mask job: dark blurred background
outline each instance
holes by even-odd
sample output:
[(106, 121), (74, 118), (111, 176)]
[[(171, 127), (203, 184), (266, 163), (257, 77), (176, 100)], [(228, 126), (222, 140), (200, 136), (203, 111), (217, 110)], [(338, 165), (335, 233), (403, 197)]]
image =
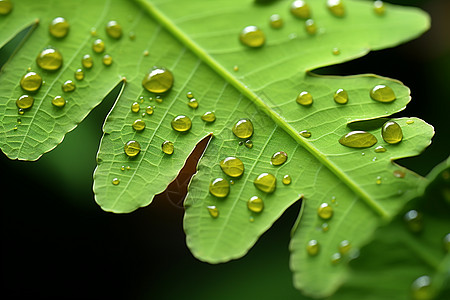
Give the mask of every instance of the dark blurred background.
[[(95, 158), (102, 132), (100, 127), (115, 98), (111, 95), (84, 120), (74, 131), (67, 134), (62, 144), (36, 162), (11, 161), (0, 153), (1, 187), (1, 234), (2, 246), (1, 259), (2, 285), (0, 294), (3, 299), (171, 299), (250, 299), (304, 299), (292, 286), (288, 247), (290, 231), (300, 208), (299, 204), (291, 207), (242, 259), (219, 265), (210, 265), (196, 260), (186, 247), (182, 224), (183, 210), (178, 206), (180, 195), (176, 188), (156, 198), (151, 205), (130, 214), (120, 215), (103, 212), (95, 203), (92, 191), (92, 175), (96, 165)], [(432, 16), (432, 28), (419, 39), (395, 48), (375, 52), (354, 61), (315, 71), (321, 74), (349, 74), (374, 73), (400, 80), (412, 90), (412, 101), (400, 116), (417, 116), (432, 124), (437, 131), (432, 144), (420, 157), (402, 159), (399, 163), (425, 176), (433, 167), (449, 155), (450, 127), (446, 120), (450, 112), (450, 0), (398, 0), (388, 2), (421, 7)], [(0, 51), (1, 65), (12, 49), (11, 44)], [(193, 170), (191, 165), (185, 172)]]

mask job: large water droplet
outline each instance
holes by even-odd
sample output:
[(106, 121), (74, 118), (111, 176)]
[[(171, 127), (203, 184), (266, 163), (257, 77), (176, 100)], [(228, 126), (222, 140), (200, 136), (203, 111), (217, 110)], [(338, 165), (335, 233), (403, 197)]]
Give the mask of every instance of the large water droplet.
[(34, 102), (34, 98), (32, 96), (26, 95), (22, 95), (16, 100), (16, 104), (18, 108), (24, 110), (28, 109), (32, 107)]
[(56, 96), (52, 99), (52, 103), (55, 107), (60, 108), (64, 107), (66, 103), (66, 100), (61, 96)]
[(386, 142), (390, 144), (396, 144), (402, 141), (403, 135), (401, 127), (395, 122), (393, 121), (388, 121), (383, 125), (381, 133), (384, 140)]
[(37, 91), (41, 86), (42, 84), (42, 77), (38, 74), (34, 72), (27, 72), (22, 78), (20, 82), (21, 87), (26, 91), (33, 92)]
[(63, 92), (71, 92), (75, 90), (76, 88), (76, 87), (75, 83), (71, 80), (68, 80), (63, 83), (62, 88)]
[(171, 89), (173, 85), (174, 79), (172, 72), (170, 70), (160, 67), (155, 67), (150, 70), (148, 74), (146, 74), (142, 82), (143, 87), (150, 92), (155, 93), (164, 93)]
[(349, 133), (348, 133), (342, 137), (339, 141), (339, 143), (345, 146), (353, 148), (365, 148), (370, 147), (377, 143), (377, 140), (375, 136), (370, 133), (363, 131), (353, 131)]
[(60, 52), (54, 48), (45, 48), (42, 52), (40, 52), (36, 59), (36, 62), (39, 67), (45, 70), (49, 71), (53, 71), (57, 70), (62, 66), (63, 62), (63, 58)]
[(339, 104), (347, 104), (348, 100), (348, 93), (343, 89), (339, 89), (335, 92), (334, 97), (334, 101)]
[(297, 0), (292, 3), (290, 9), (291, 13), (296, 17), (300, 18), (305, 19), (309, 18), (311, 14), (310, 15), (310, 10), (308, 5), (305, 1), (301, 0)]
[(264, 208), (264, 204), (263, 200), (259, 197), (257, 196), (253, 196), (248, 200), (247, 205), (248, 209), (253, 212), (257, 213), (261, 212)]
[(211, 123), (215, 121), (216, 119), (215, 113), (213, 112), (206, 112), (202, 115), (201, 119), (206, 122), (209, 123)]
[(423, 217), (422, 213), (417, 211), (418, 210), (409, 210), (404, 216), (404, 220), (409, 230), (414, 233), (417, 233), (423, 230)]
[(117, 39), (119, 39), (122, 35), (122, 28), (120, 24), (116, 21), (113, 20), (108, 22), (105, 29), (106, 29), (106, 33), (111, 37)]
[(307, 243), (306, 250), (309, 256), (316, 256), (319, 252), (320, 248), (319, 244), (317, 240), (311, 240)]
[(97, 53), (101, 53), (104, 52), (105, 48), (105, 44), (103, 40), (99, 39), (96, 39), (93, 43), (92, 47), (93, 51)]
[(283, 26), (283, 20), (279, 14), (274, 14), (270, 16), (270, 26), (275, 29), (279, 29), (280, 28)]
[(411, 286), (412, 298), (415, 300), (430, 300), (434, 298), (433, 296), (432, 283), (432, 282), (430, 277), (425, 275), (418, 278), (413, 282)]
[(319, 217), (326, 220), (331, 218), (333, 215), (333, 208), (327, 203), (322, 203), (319, 207), (317, 211)]
[(49, 31), (52, 36), (58, 38), (62, 38), (64, 37), (68, 34), (70, 26), (68, 22), (62, 17), (58, 17), (53, 20), (49, 26)]
[(242, 31), (239, 36), (241, 43), (249, 47), (255, 48), (256, 47), (260, 47), (264, 45), (265, 41), (265, 36), (262, 30), (255, 26), (246, 26)]
[(308, 106), (312, 104), (313, 103), (313, 99), (312, 95), (308, 92), (306, 91), (302, 91), (297, 97), (296, 102), (304, 106)]
[(327, 0), (327, 6), (330, 12), (335, 16), (339, 17), (343, 17), (345, 14), (345, 8), (342, 0)]
[(267, 193), (271, 193), (275, 191), (276, 187), (276, 180), (275, 176), (269, 173), (261, 173), (254, 181), (254, 183), (255, 187), (262, 191)]
[(171, 125), (174, 130), (180, 132), (185, 132), (191, 129), (192, 123), (191, 119), (189, 117), (182, 115), (178, 115), (171, 121)]
[(137, 119), (133, 122), (132, 127), (133, 129), (137, 131), (141, 131), (145, 129), (146, 126), (145, 121), (144, 121), (141, 119)]
[(229, 176), (232, 177), (239, 177), (243, 174), (244, 170), (244, 166), (243, 162), (239, 159), (235, 157), (228, 157), (226, 158), (220, 162), (220, 166), (223, 172)]
[(164, 141), (161, 146), (162, 150), (165, 154), (172, 155), (174, 151), (174, 146), (173, 142), (169, 141)]
[(140, 145), (137, 141), (133, 140), (130, 140), (125, 144), (124, 149), (125, 154), (130, 157), (134, 157), (138, 155), (139, 154), (141, 150), (141, 146)]
[(217, 207), (215, 206), (207, 206), (207, 209), (211, 217), (216, 218), (219, 216), (219, 211)]
[(9, 0), (0, 0), (0, 15), (5, 15), (9, 14), (12, 10), (13, 6), (12, 2)]
[(194, 97), (194, 96), (193, 92), (190, 91), (186, 93), (186, 97), (189, 99), (193, 99)]
[(252, 136), (253, 134), (253, 126), (252, 122), (248, 119), (241, 119), (233, 126), (232, 130), (235, 136), (239, 138), (248, 138)]
[(93, 66), (93, 58), (88, 54), (87, 54), (83, 56), (81, 62), (82, 62), (82, 66), (88, 69), (92, 68)]
[(370, 96), (372, 99), (377, 101), (386, 103), (394, 101), (396, 98), (394, 91), (389, 87), (385, 85), (376, 85), (370, 92)]
[(275, 166), (281, 165), (285, 163), (287, 160), (287, 155), (285, 152), (281, 151), (274, 153), (271, 158), (271, 164)]
[(209, 187), (209, 191), (212, 195), (216, 197), (223, 198), (227, 196), (229, 194), (230, 186), (227, 180), (225, 180), (222, 178), (217, 178), (210, 183)]

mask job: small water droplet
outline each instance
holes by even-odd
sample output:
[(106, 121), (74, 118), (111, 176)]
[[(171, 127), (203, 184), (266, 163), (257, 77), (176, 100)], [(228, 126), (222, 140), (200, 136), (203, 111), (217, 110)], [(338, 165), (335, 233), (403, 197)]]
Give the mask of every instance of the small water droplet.
[(322, 203), (319, 207), (317, 211), (319, 217), (326, 220), (331, 218), (333, 215), (333, 208), (327, 203)]
[(90, 31), (91, 36), (95, 37), (96, 35), (97, 37), (97, 31), (95, 27), (92, 27)]
[(92, 68), (93, 66), (93, 58), (88, 54), (87, 54), (83, 56), (81, 62), (83, 67), (87, 68), (88, 69)]
[(327, 0), (327, 6), (329, 10), (334, 16), (339, 17), (343, 17), (345, 14), (345, 8), (342, 0)]
[(279, 14), (274, 14), (270, 16), (270, 23), (269, 23), (272, 28), (277, 29), (281, 28), (283, 25), (283, 20)]
[(74, 74), (75, 79), (79, 81), (83, 80), (84, 78), (84, 71), (80, 68), (76, 70)]
[(251, 216), (249, 218), (249, 222), (253, 223), (255, 219), (253, 218), (255, 217)]
[(137, 141), (133, 140), (130, 140), (125, 144), (124, 149), (125, 154), (130, 157), (134, 157), (138, 155), (139, 154), (141, 150), (141, 146), (140, 145)]
[(275, 166), (278, 166), (284, 164), (287, 160), (287, 155), (285, 152), (281, 151), (274, 153), (271, 158), (271, 164)]
[(304, 106), (308, 106), (312, 104), (313, 103), (313, 99), (312, 95), (308, 92), (306, 91), (302, 91), (297, 97), (296, 102)]
[(414, 124), (414, 120), (407, 120), (406, 123), (407, 124), (409, 125)]
[(422, 231), (423, 227), (423, 215), (422, 213), (417, 211), (418, 210), (409, 210), (404, 216), (404, 220), (407, 227), (411, 232), (416, 233)]
[(340, 254), (344, 255), (348, 253), (350, 251), (351, 247), (351, 245), (349, 241), (348, 240), (344, 240), (340, 242), (338, 249)]
[(122, 28), (120, 24), (116, 21), (112, 20), (113, 21), (109, 21), (106, 25), (106, 32), (109, 36), (113, 38), (118, 39), (122, 36)]
[(233, 68), (233, 69), (235, 72), (239, 71), (239, 68), (236, 64)]
[(174, 151), (174, 146), (173, 142), (169, 141), (164, 141), (161, 146), (162, 150), (165, 154), (172, 155)]
[(345, 146), (353, 148), (367, 148), (372, 146), (377, 143), (377, 140), (375, 136), (370, 133), (363, 131), (352, 131), (343, 136), (338, 142), (344, 146)]
[(12, 11), (13, 7), (13, 3), (9, 0), (0, 0), (0, 15), (6, 15), (10, 13)]
[(306, 19), (310, 17), (310, 10), (308, 5), (305, 1), (301, 0), (297, 0), (292, 3), (290, 9), (291, 13), (296, 17), (304, 19)]
[(206, 112), (202, 115), (201, 119), (206, 122), (209, 123), (211, 123), (215, 121), (216, 119), (215, 113), (213, 112)]
[(331, 259), (331, 263), (334, 265), (338, 264), (339, 262), (340, 264), (341, 258), (341, 254), (339, 253), (334, 253), (333, 255), (332, 253)]
[(266, 193), (271, 193), (275, 191), (276, 187), (276, 177), (273, 175), (269, 173), (261, 173), (254, 181), (254, 183), (255, 187), (262, 191)]
[(51, 101), (54, 106), (58, 108), (61, 108), (65, 106), (66, 104), (66, 100), (61, 96), (56, 96), (51, 100), (53, 101)]
[(38, 74), (34, 72), (29, 72), (24, 75), (20, 81), (20, 84), (23, 90), (30, 92), (34, 92), (38, 90), (41, 87), (42, 83), (42, 77)]
[(113, 178), (112, 183), (114, 185), (118, 185), (120, 182), (121, 181), (117, 178)]
[(145, 121), (144, 121), (141, 119), (137, 119), (133, 122), (132, 127), (133, 129), (137, 131), (141, 131), (145, 129), (146, 126)]
[(132, 31), (130, 31), (129, 34), (129, 39), (131, 40), (135, 40), (136, 36), (136, 34)]
[(387, 121), (382, 127), (382, 131), (381, 131), (384, 141), (390, 144), (396, 144), (402, 141), (403, 135), (401, 127), (395, 122), (393, 121)]
[(24, 113), (24, 109), (20, 108), (18, 110), (18, 114), (21, 115), (25, 114)]
[(310, 138), (312, 134), (311, 133), (310, 131), (304, 130), (302, 131), (299, 132), (299, 133), (302, 137), (309, 138)]
[(151, 115), (154, 113), (154, 108), (152, 106), (148, 106), (146, 109), (146, 114)]
[(382, 153), (387, 151), (386, 148), (385, 148), (382, 146), (377, 146), (374, 150), (374, 152), (378, 153)]
[(412, 296), (413, 300), (430, 300), (434, 298), (433, 295), (432, 282), (430, 277), (425, 275), (418, 278), (412, 283), (411, 288)]
[(131, 107), (131, 111), (135, 113), (139, 112), (140, 108), (140, 104), (137, 102), (133, 102), (135, 103), (132, 103)]
[(58, 17), (53, 20), (49, 26), (49, 31), (52, 36), (58, 38), (62, 38), (64, 37), (68, 34), (70, 26), (68, 22), (62, 17)]
[(45, 70), (49, 71), (53, 71), (57, 70), (62, 66), (63, 62), (63, 58), (60, 52), (54, 48), (50, 47), (49, 47), (40, 52), (36, 59), (36, 62), (39, 67)]
[[(26, 95), (21, 95), (16, 101), (16, 106), (20, 109), (22, 109), (22, 111), (28, 109), (32, 107), (34, 103), (34, 99), (32, 96)], [(20, 110), (19, 113), (20, 115)]]
[(398, 178), (404, 178), (406, 174), (405, 173), (404, 171), (400, 170), (395, 170), (393, 173), (394, 176)]
[(378, 1), (374, 1), (373, 5), (374, 11), (377, 15), (384, 15), (385, 13), (385, 5), (383, 1), (377, 0)]
[(332, 49), (332, 54), (335, 55), (339, 55), (340, 53), (340, 49), (336, 47)]
[(155, 101), (159, 103), (162, 103), (163, 101), (163, 99), (161, 95), (156, 95), (155, 97)]
[(65, 92), (71, 92), (75, 90), (76, 88), (76, 87), (75, 83), (71, 80), (68, 80), (64, 82), (62, 86), (62, 91)]
[(149, 51), (147, 50), (146, 49), (143, 53), (144, 56), (148, 56), (149, 55)]
[(386, 103), (394, 101), (396, 98), (394, 91), (389, 87), (385, 85), (376, 85), (370, 92), (370, 96), (373, 100)]
[(219, 211), (217, 207), (215, 206), (207, 206), (207, 209), (211, 217), (216, 218), (219, 216)]
[(198, 108), (199, 104), (197, 100), (194, 98), (190, 99), (188, 102), (188, 106), (194, 109)]
[(247, 206), (249, 210), (256, 213), (260, 213), (264, 208), (264, 204), (263, 200), (259, 197), (258, 196), (254, 196), (250, 198), (247, 203)]
[(382, 183), (382, 177), (381, 176), (377, 176), (376, 180), (376, 184), (379, 185)]
[(339, 104), (347, 104), (348, 100), (348, 93), (343, 89), (339, 89), (335, 92), (334, 97), (334, 101)]
[(312, 256), (316, 256), (319, 252), (320, 248), (320, 246), (317, 240), (311, 240), (307, 243), (306, 250), (308, 254), (308, 255)]
[(234, 185), (235, 184), (234, 180), (231, 180), (229, 181), (231, 185)]
[(187, 92), (186, 96), (188, 99), (192, 99), (195, 98), (193, 93), (190, 91), (188, 92)]
[(120, 169), (122, 170), (120, 171), (125, 171), (125, 166), (123, 164)]
[(131, 167), (129, 166), (126, 167), (127, 170), (131, 170)]
[(317, 27), (313, 19), (309, 19), (305, 21), (305, 29), (309, 35), (315, 35), (317, 32)]
[(228, 182), (222, 178), (217, 178), (210, 183), (209, 187), (209, 191), (212, 195), (216, 197), (223, 198), (227, 196), (229, 194), (230, 186)]
[(236, 137), (241, 138), (248, 138), (252, 136), (253, 134), (253, 130), (254, 130), (252, 122), (248, 119), (240, 119), (240, 120), (236, 122), (232, 129), (232, 131)]
[(323, 232), (327, 232), (329, 230), (329, 226), (328, 223), (323, 223), (321, 227)]
[(20, 118), (17, 119), (17, 124), (20, 124), (18, 125), (22, 124), (22, 122)]
[(244, 166), (243, 162), (239, 159), (235, 157), (228, 157), (226, 158), (220, 162), (220, 166), (223, 172), (229, 176), (232, 177), (239, 177), (243, 174), (244, 170)]
[(102, 59), (103, 64), (106, 66), (110, 66), (112, 64), (113, 60), (112, 58), (109, 54), (105, 54)]
[(189, 117), (182, 115), (178, 115), (171, 121), (171, 125), (174, 130), (180, 132), (185, 132), (191, 129), (192, 123), (191, 119)]
[(252, 140), (249, 139), (244, 142), (245, 147), (249, 149), (253, 148), (253, 144)]
[(104, 52), (105, 48), (105, 44), (103, 40), (99, 39), (96, 39), (93, 43), (92, 47), (93, 51), (97, 53), (101, 53)]
[(18, 126), (17, 125), (13, 127), (13, 129), (14, 131), (18, 130)]
[(260, 29), (256, 26), (246, 26), (241, 32), (239, 36), (241, 43), (249, 47), (255, 48), (256, 47), (260, 47), (264, 45), (265, 41), (265, 36), (262, 30)]
[(284, 175), (283, 180), (282, 178), (282, 182), (284, 185), (288, 185), (290, 184), (292, 180), (290, 176), (291, 175)]
[(173, 85), (174, 79), (172, 72), (170, 70), (160, 67), (155, 67), (150, 70), (148, 74), (146, 74), (142, 82), (143, 87), (148, 91), (154, 93), (164, 93), (171, 89)]

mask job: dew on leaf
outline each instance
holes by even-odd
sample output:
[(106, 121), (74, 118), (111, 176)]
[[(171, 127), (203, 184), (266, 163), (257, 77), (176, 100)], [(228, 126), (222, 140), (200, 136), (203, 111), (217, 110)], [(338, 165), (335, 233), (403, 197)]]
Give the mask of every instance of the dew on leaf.
[(186, 97), (189, 99), (193, 99), (194, 97), (193, 93), (190, 91), (186, 93)]
[(249, 218), (249, 222), (253, 223), (255, 219), (253, 218), (255, 217), (251, 216)]
[(120, 169), (122, 170), (120, 171), (125, 171), (125, 166), (123, 164)]
[(18, 110), (18, 114), (21, 115), (25, 114), (24, 113), (24, 109), (20, 108)]
[[(22, 109), (22, 111), (28, 109), (32, 107), (34, 102), (34, 98), (32, 96), (26, 95), (21, 95), (16, 101), (16, 106), (20, 109)], [(19, 113), (20, 115), (20, 112)]]
[(146, 126), (145, 121), (144, 121), (141, 119), (137, 119), (133, 122), (132, 127), (133, 129), (137, 131), (141, 131), (145, 129)]
[(269, 173), (261, 173), (254, 181), (254, 183), (255, 187), (262, 191), (266, 193), (271, 193), (275, 191), (276, 187), (276, 180), (275, 176)]
[(332, 253), (331, 259), (331, 263), (334, 265), (338, 264), (339, 262), (340, 264), (341, 258), (341, 254), (339, 253), (334, 253), (333, 255)]
[(264, 204), (263, 200), (259, 197), (258, 196), (254, 196), (250, 198), (247, 203), (247, 206), (249, 210), (256, 213), (260, 213), (264, 208)]
[(118, 185), (120, 182), (121, 181), (117, 178), (113, 178), (112, 183), (114, 185)]
[(423, 215), (422, 213), (417, 211), (418, 210), (409, 210), (404, 216), (403, 218), (406, 225), (409, 230), (414, 233), (417, 233), (423, 230)]
[(49, 31), (52, 36), (57, 38), (61, 38), (65, 37), (68, 33), (70, 28), (70, 24), (67, 21), (67, 20), (62, 17), (58, 17), (53, 20), (52, 21), (49, 26)]
[(377, 176), (376, 181), (375, 181), (377, 185), (380, 185), (382, 182), (382, 177), (381, 176)]
[(105, 44), (103, 40), (99, 39), (96, 39), (93, 43), (92, 47), (93, 51), (97, 53), (101, 53), (104, 52), (105, 48)]
[(302, 137), (309, 138), (310, 138), (312, 134), (311, 133), (310, 131), (304, 130), (302, 131), (299, 132), (299, 133)]
[(265, 36), (262, 30), (255, 26), (246, 26), (241, 32), (239, 36), (239, 38), (242, 44), (246, 45), (246, 46), (254, 48), (263, 46), (265, 42)]
[(343, 89), (339, 89), (335, 92), (334, 97), (334, 101), (339, 104), (347, 104), (348, 100), (348, 92)]
[(135, 113), (139, 112), (140, 108), (140, 104), (137, 102), (133, 102), (131, 106), (131, 111)]
[(378, 1), (374, 1), (373, 6), (374, 12), (378, 15), (384, 15), (385, 13), (385, 5), (383, 1), (377, 0)]
[(332, 54), (335, 55), (339, 55), (340, 53), (340, 49), (336, 47), (332, 49)]
[(388, 86), (384, 85), (376, 85), (370, 92), (370, 96), (373, 100), (386, 103), (394, 101), (396, 98), (394, 91)]
[(148, 106), (146, 109), (146, 114), (151, 115), (154, 113), (154, 108), (152, 106)]
[(414, 281), (411, 286), (412, 299), (415, 300), (430, 300), (434, 298), (433, 296), (432, 283), (431, 278), (425, 275), (420, 277), (415, 280)]
[(398, 178), (404, 178), (406, 175), (404, 171), (400, 170), (395, 170), (393, 173), (394, 176)]
[(23, 90), (30, 92), (34, 92), (38, 90), (41, 87), (42, 83), (42, 77), (38, 74), (34, 72), (29, 72), (24, 75), (20, 81), (20, 84)]
[(290, 9), (291, 13), (296, 17), (304, 19), (310, 18), (311, 13), (308, 5), (305, 1), (301, 0), (297, 0), (291, 3)]
[(309, 19), (305, 21), (305, 29), (307, 33), (311, 35), (315, 35), (317, 32), (317, 27), (314, 20), (313, 19)]
[(10, 13), (12, 11), (13, 7), (13, 3), (9, 0), (0, 0), (0, 15), (6, 15)]
[(63, 97), (58, 95), (53, 98), (51, 102), (52, 102), (52, 105), (58, 108), (61, 108), (65, 106), (66, 105), (66, 101)]
[(169, 141), (164, 141), (161, 146), (162, 151), (166, 154), (171, 155), (173, 154), (174, 150), (174, 146), (173, 142)]
[(281, 28), (283, 25), (283, 20), (279, 14), (274, 14), (270, 16), (270, 21), (269, 23), (272, 28), (277, 29)]
[(68, 80), (64, 82), (62, 86), (62, 91), (65, 92), (71, 92), (75, 90), (76, 88), (76, 87), (75, 83), (71, 80)]
[(396, 122), (392, 121), (387, 121), (382, 127), (382, 131), (381, 131), (384, 141), (390, 144), (396, 144), (402, 141), (403, 135), (401, 127)]
[(409, 125), (414, 124), (414, 120), (407, 120), (406, 123), (407, 124)]
[(312, 104), (313, 103), (313, 99), (312, 95), (308, 92), (306, 91), (302, 91), (297, 97), (296, 102), (304, 106), (308, 106)]
[(312, 256), (316, 256), (319, 252), (320, 248), (318, 241), (313, 239), (313, 240), (308, 241), (307, 245), (306, 246), (306, 250), (308, 254), (308, 255)]
[(159, 103), (162, 103), (163, 101), (163, 99), (161, 95), (156, 95), (155, 97), (155, 101)]
[(339, 17), (343, 17), (345, 14), (345, 8), (342, 0), (327, 0), (327, 6), (330, 12), (335, 16)]
[(124, 146), (124, 151), (126, 155), (130, 157), (134, 157), (138, 155), (139, 154), (141, 150), (141, 146), (140, 145), (137, 141), (133, 140), (129, 140)]
[(242, 161), (238, 158), (234, 157), (228, 157), (226, 158), (220, 162), (220, 166), (223, 172), (229, 176), (232, 177), (239, 177), (243, 174), (244, 170), (244, 165)]
[(49, 47), (40, 52), (36, 59), (36, 62), (39, 67), (45, 70), (49, 71), (53, 71), (57, 70), (62, 66), (63, 62), (63, 58), (61, 54), (57, 49), (50, 47)]
[(288, 185), (290, 184), (292, 180), (290, 176), (291, 175), (284, 175), (283, 180), (282, 178), (282, 182), (284, 185)]
[(240, 119), (240, 120), (236, 122), (232, 129), (232, 131), (236, 137), (241, 138), (248, 138), (252, 136), (253, 134), (253, 130), (254, 130), (252, 122), (248, 119)]
[(281, 151), (274, 153), (271, 158), (271, 164), (275, 166), (278, 166), (284, 164), (287, 160), (287, 155), (285, 152)]
[(112, 20), (113, 21), (109, 21), (106, 25), (106, 32), (109, 36), (113, 38), (118, 39), (122, 36), (122, 28), (120, 24), (116, 21)]
[(199, 104), (197, 100), (194, 98), (193, 98), (188, 101), (188, 105), (189, 107), (194, 109), (198, 108)]
[(191, 119), (189, 117), (182, 115), (178, 115), (171, 121), (171, 125), (174, 130), (180, 132), (185, 132), (191, 129), (192, 123)]
[(348, 133), (339, 139), (339, 143), (345, 146), (353, 148), (367, 148), (372, 146), (377, 143), (377, 140), (375, 136), (365, 131), (353, 131)]
[(212, 195), (216, 197), (223, 198), (227, 196), (229, 194), (230, 186), (228, 182), (222, 178), (217, 178), (211, 182), (209, 186), (209, 191)]
[(154, 93), (164, 93), (171, 89), (173, 85), (174, 79), (172, 72), (170, 70), (160, 67), (154, 67), (146, 74), (142, 82), (143, 87), (148, 91)]
[(97, 31), (95, 27), (92, 27), (90, 31), (91, 36), (93, 37), (97, 36)]
[(82, 66), (88, 69), (92, 68), (93, 66), (93, 58), (88, 54), (87, 54), (83, 56), (81, 62), (82, 62)]
[(111, 56), (107, 54), (105, 54), (102, 59), (103, 64), (106, 66), (110, 66), (112, 64), (113, 60)]
[(327, 223), (323, 223), (321, 227), (323, 232), (327, 232), (329, 229), (329, 224)]
[(374, 150), (374, 152), (378, 153), (382, 153), (387, 151), (386, 148), (385, 148), (382, 146), (377, 146)]
[(128, 33), (130, 34), (128, 35), (130, 40), (135, 40), (136, 36), (136, 34), (132, 31)]
[(350, 250), (351, 249), (351, 245), (349, 241), (348, 240), (344, 240), (342, 241), (341, 241), (338, 247), (339, 253), (343, 255), (347, 254)]
[(319, 217), (326, 220), (330, 219), (333, 215), (333, 208), (327, 203), (322, 203), (319, 207), (317, 211)]
[(215, 206), (207, 206), (207, 209), (211, 217), (216, 218), (219, 216), (219, 211), (217, 207)]
[(244, 142), (244, 146), (249, 149), (253, 148), (253, 144), (252, 140), (249, 139)]
[(236, 73), (239, 69), (239, 68), (236, 64), (233, 68), (233, 69)]
[(201, 119), (206, 122), (209, 123), (211, 123), (215, 121), (216, 119), (215, 113), (213, 112), (206, 112), (202, 115)]
[(83, 80), (84, 78), (84, 71), (80, 68), (76, 70), (74, 74), (75, 79), (79, 81)]

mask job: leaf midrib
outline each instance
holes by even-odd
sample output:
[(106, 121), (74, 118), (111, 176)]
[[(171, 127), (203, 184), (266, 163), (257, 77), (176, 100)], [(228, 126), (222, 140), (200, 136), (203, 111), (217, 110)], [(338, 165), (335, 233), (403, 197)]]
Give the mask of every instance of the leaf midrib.
[(335, 165), (323, 154), (311, 144), (307, 142), (285, 120), (270, 108), (267, 104), (245, 85), (239, 81), (218, 62), (179, 28), (162, 12), (152, 4), (144, 0), (135, 0), (147, 9), (148, 13), (161, 25), (177, 39), (181, 43), (189, 49), (224, 79), (255, 104), (260, 109), (264, 112), (278, 125), (284, 130), (299, 144), (303, 147), (324, 165), (370, 207), (384, 219), (391, 219), (391, 214), (382, 207), (354, 182), (348, 175)]

